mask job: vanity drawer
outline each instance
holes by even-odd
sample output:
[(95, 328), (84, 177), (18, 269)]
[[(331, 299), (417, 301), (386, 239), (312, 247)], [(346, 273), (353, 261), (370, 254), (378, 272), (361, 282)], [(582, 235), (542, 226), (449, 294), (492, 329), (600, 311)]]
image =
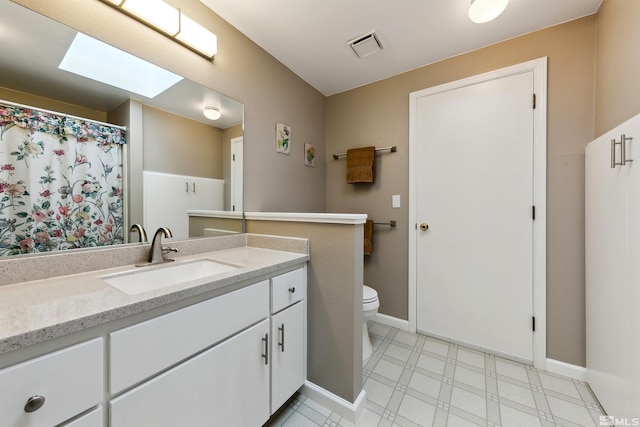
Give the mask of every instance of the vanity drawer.
[[(0, 412), (2, 418), (0, 424), (8, 426), (27, 426), (31, 427), (56, 425), (102, 402), (103, 396), (103, 339), (98, 338), (0, 370)], [(44, 397), (44, 404), (32, 412), (25, 412), (25, 406), (29, 399), (36, 396)]]
[(241, 330), (269, 316), (269, 283), (267, 280), (211, 299), (115, 332), (110, 334), (110, 391), (116, 393), (153, 375), (224, 339)]
[(291, 305), (292, 304), (305, 298), (306, 282), (304, 275), (305, 271), (304, 267), (284, 274), (271, 278), (272, 294), (272, 301), (271, 312), (274, 313), (279, 311)]

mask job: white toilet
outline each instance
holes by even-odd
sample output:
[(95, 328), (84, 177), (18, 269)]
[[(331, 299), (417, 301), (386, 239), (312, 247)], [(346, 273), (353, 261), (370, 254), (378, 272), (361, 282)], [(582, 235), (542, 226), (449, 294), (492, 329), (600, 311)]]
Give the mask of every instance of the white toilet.
[(363, 285), (363, 325), (362, 329), (363, 339), (363, 363), (365, 363), (370, 357), (372, 353), (372, 346), (369, 335), (367, 321), (370, 320), (374, 320), (379, 307), (378, 295), (375, 289), (365, 285)]

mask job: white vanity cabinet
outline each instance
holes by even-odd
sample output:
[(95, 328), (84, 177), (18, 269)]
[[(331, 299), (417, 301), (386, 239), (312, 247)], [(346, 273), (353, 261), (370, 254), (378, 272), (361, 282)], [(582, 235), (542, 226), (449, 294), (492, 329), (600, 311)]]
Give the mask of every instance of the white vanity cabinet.
[(303, 269), (299, 269), (271, 278), (272, 301), (271, 332), (271, 413), (273, 413), (287, 401), (304, 383), (306, 376), (305, 364), (306, 358), (305, 350), (306, 322), (305, 307), (306, 281)]
[(129, 327), (110, 334), (110, 388), (112, 395), (118, 395), (109, 403), (111, 427), (147, 426), (212, 426), (259, 427), (302, 386), (305, 380), (305, 316), (306, 270), (301, 268), (229, 293)]
[[(101, 403), (103, 399), (103, 339), (99, 338), (76, 345), (0, 370), (0, 425), (29, 427), (58, 425)], [(96, 409), (97, 416), (88, 415), (83, 421), (77, 420), (64, 425), (75, 426), (102, 426), (101, 409)]]
[(156, 312), (142, 312), (67, 336), (62, 336), (37, 348), (25, 348), (22, 354), (14, 352), (13, 358), (17, 363), (0, 370), (0, 427), (77, 427), (188, 426), (259, 427), (302, 386), (306, 378), (306, 267), (300, 262), (287, 267), (303, 266), (294, 270), (274, 270), (232, 285), (231, 291), (192, 297), (189, 302), (180, 300), (175, 306), (160, 307)]

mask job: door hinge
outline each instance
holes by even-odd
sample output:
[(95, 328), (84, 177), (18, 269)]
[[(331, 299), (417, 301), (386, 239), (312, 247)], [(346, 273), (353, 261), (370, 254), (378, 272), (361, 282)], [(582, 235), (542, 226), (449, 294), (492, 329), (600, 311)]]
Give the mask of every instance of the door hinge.
[(536, 94), (534, 93), (532, 97), (532, 104), (534, 110), (536, 107)]
[(536, 328), (535, 327), (535, 316), (533, 316), (532, 319), (532, 329), (535, 333)]
[(536, 212), (535, 206), (536, 205), (532, 206), (532, 220), (535, 220)]
[(235, 154), (233, 154), (232, 157), (232, 161), (235, 161)]

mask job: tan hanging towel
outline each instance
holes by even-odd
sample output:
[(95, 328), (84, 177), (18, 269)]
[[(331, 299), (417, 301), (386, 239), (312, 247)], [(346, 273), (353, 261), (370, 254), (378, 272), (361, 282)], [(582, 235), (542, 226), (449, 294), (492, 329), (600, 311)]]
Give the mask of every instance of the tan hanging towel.
[(371, 146), (372, 147), (365, 147), (348, 150), (346, 155), (347, 159), (347, 169), (346, 180), (348, 184), (357, 183), (373, 183), (375, 180), (375, 147)]
[(372, 256), (372, 252), (373, 224), (373, 220), (366, 220), (364, 227), (364, 255)]

